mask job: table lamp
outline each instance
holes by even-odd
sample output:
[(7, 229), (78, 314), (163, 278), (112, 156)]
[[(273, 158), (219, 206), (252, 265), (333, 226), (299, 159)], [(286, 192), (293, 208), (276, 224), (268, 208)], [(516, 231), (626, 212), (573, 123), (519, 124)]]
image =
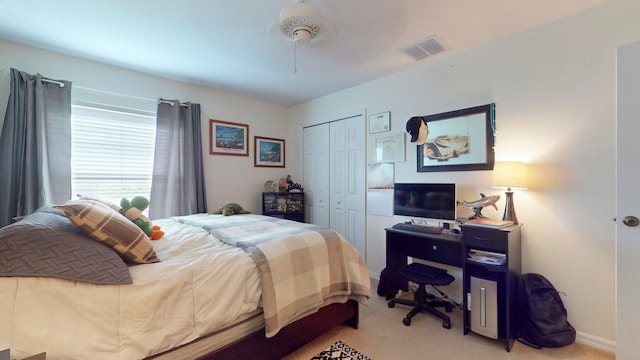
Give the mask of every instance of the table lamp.
[(513, 193), (512, 189), (527, 190), (526, 168), (526, 164), (521, 162), (498, 162), (494, 164), (492, 188), (506, 188), (506, 203), (503, 218), (502, 220), (509, 220), (518, 225), (518, 222), (513, 201)]

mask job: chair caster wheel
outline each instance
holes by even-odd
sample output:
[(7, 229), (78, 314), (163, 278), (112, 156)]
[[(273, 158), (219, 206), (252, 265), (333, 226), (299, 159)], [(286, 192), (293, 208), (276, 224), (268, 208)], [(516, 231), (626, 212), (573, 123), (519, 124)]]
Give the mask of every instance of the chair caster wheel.
[(410, 326), (411, 322), (411, 318), (405, 317), (404, 319), (403, 317), (403, 321), (402, 319), (404, 325), (406, 326)]
[(449, 320), (445, 320), (447, 321), (444, 321), (442, 325), (444, 327), (442, 328), (450, 329), (451, 327), (450, 321)]
[(395, 306), (395, 302), (391, 301), (388, 302), (388, 307), (390, 308), (394, 308)]

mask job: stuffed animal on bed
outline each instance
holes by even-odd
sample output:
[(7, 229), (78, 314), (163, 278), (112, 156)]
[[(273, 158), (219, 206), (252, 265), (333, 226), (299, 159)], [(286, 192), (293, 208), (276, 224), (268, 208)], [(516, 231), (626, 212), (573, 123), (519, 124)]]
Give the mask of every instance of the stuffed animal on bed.
[(218, 210), (216, 211), (212, 211), (211, 214), (221, 214), (225, 216), (233, 215), (238, 214), (250, 214), (251, 212), (243, 209), (239, 204), (235, 203), (230, 203), (223, 206)]
[(152, 240), (158, 240), (165, 234), (160, 228), (160, 226), (154, 225), (150, 219), (141, 213), (149, 206), (149, 201), (144, 197), (140, 196), (136, 196), (129, 201), (128, 199), (122, 197), (120, 204), (121, 208), (119, 212), (126, 217), (142, 229), (143, 232)]

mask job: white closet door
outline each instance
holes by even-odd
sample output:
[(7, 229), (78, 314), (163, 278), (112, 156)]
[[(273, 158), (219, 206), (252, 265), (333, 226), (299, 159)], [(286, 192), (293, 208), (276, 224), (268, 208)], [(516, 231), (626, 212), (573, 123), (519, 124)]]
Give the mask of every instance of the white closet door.
[(364, 115), (360, 114), (352, 117), (306, 128), (303, 132), (304, 159), (303, 178), (304, 185), (307, 196), (307, 222), (331, 228), (343, 235), (363, 256), (365, 255), (366, 165), (366, 126)]
[(330, 143), (329, 147), (330, 157), (330, 213), (330, 227), (338, 232), (347, 238), (347, 229), (345, 216), (346, 196), (346, 186), (347, 162), (345, 148), (346, 150), (346, 120), (341, 120), (330, 123)]
[(303, 129), (303, 146), (304, 150), (303, 180), (306, 197), (306, 208), (307, 222), (326, 227), (330, 227), (329, 216), (329, 124), (323, 124)]
[(366, 124), (363, 114), (346, 120), (345, 137), (345, 151), (346, 157), (345, 176), (345, 217), (346, 229), (343, 234), (364, 257), (366, 254), (365, 225), (366, 211)]

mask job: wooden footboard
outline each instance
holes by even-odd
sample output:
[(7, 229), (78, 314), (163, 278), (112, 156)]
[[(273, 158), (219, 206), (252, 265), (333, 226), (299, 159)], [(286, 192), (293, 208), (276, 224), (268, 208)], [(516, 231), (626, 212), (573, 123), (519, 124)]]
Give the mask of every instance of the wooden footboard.
[(357, 329), (359, 321), (359, 304), (352, 299), (343, 304), (332, 304), (322, 308), (316, 313), (299, 320), (283, 328), (273, 338), (266, 338), (262, 329), (236, 342), (215, 351), (200, 358), (200, 360), (210, 359), (215, 360), (237, 359), (278, 360), (290, 354), (332, 328), (340, 324), (346, 324)]

